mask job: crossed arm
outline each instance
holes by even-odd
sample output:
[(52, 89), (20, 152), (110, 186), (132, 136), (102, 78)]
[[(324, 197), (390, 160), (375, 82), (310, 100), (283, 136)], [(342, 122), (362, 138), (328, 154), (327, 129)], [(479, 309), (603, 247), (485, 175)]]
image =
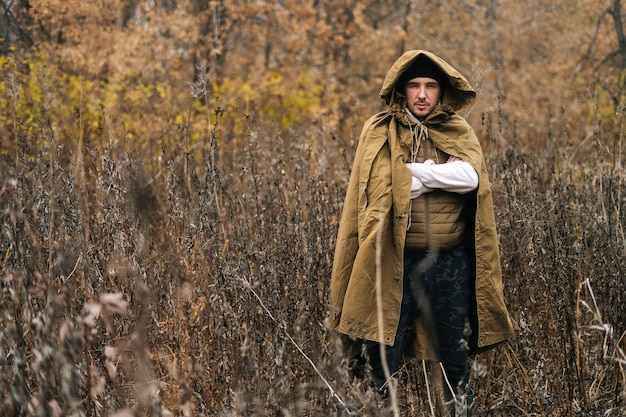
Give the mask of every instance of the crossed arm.
[(470, 192), (478, 187), (478, 174), (470, 164), (455, 156), (450, 156), (446, 163), (442, 164), (436, 164), (431, 160), (427, 160), (423, 163), (407, 163), (406, 165), (412, 174), (411, 199), (415, 198), (425, 193), (438, 189), (463, 194)]

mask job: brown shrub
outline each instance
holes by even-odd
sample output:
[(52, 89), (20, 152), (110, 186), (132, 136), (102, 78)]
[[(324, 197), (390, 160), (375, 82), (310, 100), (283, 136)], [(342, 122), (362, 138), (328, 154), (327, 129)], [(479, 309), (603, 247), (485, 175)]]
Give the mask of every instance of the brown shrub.
[[(197, 160), (170, 139), (156, 158), (130, 143), (112, 145), (99, 136), (61, 152), (51, 136), (33, 153), (0, 160), (2, 216), (0, 284), (0, 415), (233, 415), (376, 415), (374, 395), (350, 375), (325, 327), (326, 299), (337, 225), (355, 143), (311, 126), (287, 143), (278, 132), (250, 130), (238, 153), (230, 155), (228, 171), (220, 165), (216, 152), (219, 124), (208, 133), (206, 149)], [(521, 331), (511, 342), (475, 359), (476, 415), (618, 415), (625, 411), (625, 258), (626, 190), (621, 166), (604, 164), (601, 158), (586, 165), (560, 164), (558, 151), (544, 155), (521, 153), (509, 144), (488, 154), (496, 205), (508, 306)], [(432, 405), (425, 387), (430, 380), (428, 368), (413, 362), (399, 371), (401, 415), (430, 415)], [(323, 136), (324, 149), (306, 145), (316, 135)]]

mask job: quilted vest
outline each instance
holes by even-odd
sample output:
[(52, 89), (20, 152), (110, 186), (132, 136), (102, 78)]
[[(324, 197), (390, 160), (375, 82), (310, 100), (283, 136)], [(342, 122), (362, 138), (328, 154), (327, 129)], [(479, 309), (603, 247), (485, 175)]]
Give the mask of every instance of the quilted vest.
[[(462, 243), (465, 230), (465, 222), (462, 213), (465, 203), (465, 195), (439, 190), (435, 191), (421, 195), (411, 201), (411, 220), (407, 233), (405, 247), (412, 250), (421, 251), (450, 249)], [(423, 162), (427, 159), (431, 159), (437, 163), (444, 163), (450, 156), (435, 147), (430, 139), (421, 140), (417, 153), (413, 158), (413, 162)]]

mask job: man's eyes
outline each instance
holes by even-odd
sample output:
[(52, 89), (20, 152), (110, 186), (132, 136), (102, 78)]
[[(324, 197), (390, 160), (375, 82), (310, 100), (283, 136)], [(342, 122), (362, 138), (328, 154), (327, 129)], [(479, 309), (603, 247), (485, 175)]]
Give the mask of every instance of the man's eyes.
[[(432, 89), (438, 88), (438, 84), (436, 83), (429, 83), (425, 84), (426, 89), (427, 88)], [(422, 85), (418, 84), (409, 84), (408, 87), (411, 88), (418, 88)]]

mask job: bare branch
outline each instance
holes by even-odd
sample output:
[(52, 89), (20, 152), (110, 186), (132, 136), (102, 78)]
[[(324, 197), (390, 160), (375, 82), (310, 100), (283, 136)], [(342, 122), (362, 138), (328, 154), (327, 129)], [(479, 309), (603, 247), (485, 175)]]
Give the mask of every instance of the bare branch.
[(578, 63), (570, 80), (573, 81), (578, 75), (585, 61), (586, 61), (590, 58), (593, 48), (598, 36), (601, 25), (603, 20), (606, 15), (611, 13), (610, 9), (605, 9), (600, 15), (597, 20), (595, 28), (588, 46), (587, 51), (583, 55)]

